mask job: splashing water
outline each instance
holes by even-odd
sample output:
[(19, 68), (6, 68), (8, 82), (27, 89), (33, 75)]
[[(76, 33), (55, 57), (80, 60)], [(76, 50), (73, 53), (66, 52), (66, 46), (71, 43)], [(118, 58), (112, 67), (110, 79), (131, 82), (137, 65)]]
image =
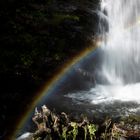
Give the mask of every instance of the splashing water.
[(107, 36), (107, 41), (103, 43), (102, 47), (103, 53), (103, 61), (101, 71), (102, 76), (105, 80), (107, 84), (108, 85), (97, 85), (93, 91), (98, 94), (98, 101), (94, 100), (91, 102), (95, 103), (95, 102), (120, 100), (121, 101), (135, 101), (139, 103), (140, 103), (140, 48), (140, 1), (138, 0), (119, 0), (115, 1), (109, 0), (102, 0), (101, 7), (102, 12), (106, 11), (108, 17), (109, 31), (107, 35), (106, 34), (103, 36)]
[(103, 51), (103, 60), (101, 70), (100, 72), (103, 79), (106, 81), (107, 85), (97, 85), (94, 90), (95, 94), (97, 92), (107, 100), (111, 100), (132, 101), (136, 101), (140, 103), (140, 48), (140, 1), (138, 0), (116, 0), (118, 1), (110, 0), (102, 0), (101, 7), (102, 12), (106, 11), (108, 17), (109, 31), (107, 34), (104, 34), (104, 38), (107, 38), (107, 40), (103, 42), (103, 44), (101, 48)]
[(103, 52), (104, 52), (102, 68), (102, 75), (106, 80), (109, 84), (113, 84), (114, 85), (119, 84), (120, 85), (128, 84), (132, 84), (140, 81), (140, 29), (140, 1), (138, 0), (119, 0), (115, 1), (111, 0), (103, 0), (101, 6), (102, 11), (106, 11), (108, 16), (109, 30), (106, 43), (102, 46)]
[(72, 98), (78, 98), (82, 100), (89, 100), (92, 104), (108, 103), (116, 101), (126, 102), (131, 101), (135, 102), (140, 104), (140, 0), (101, 0), (101, 12), (106, 15), (104, 16), (108, 23), (108, 28), (109, 28), (108, 32), (105, 32), (104, 27), (101, 27), (103, 36), (103, 39), (101, 47), (102, 55), (102, 60), (101, 69), (97, 72), (104, 84), (97, 83), (96, 86), (89, 91), (70, 94), (68, 96)]

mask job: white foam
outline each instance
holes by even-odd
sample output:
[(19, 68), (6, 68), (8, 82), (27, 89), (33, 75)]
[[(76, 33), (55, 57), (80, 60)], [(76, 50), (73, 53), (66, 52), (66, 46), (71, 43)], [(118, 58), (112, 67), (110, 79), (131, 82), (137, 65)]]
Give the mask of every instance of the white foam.
[(99, 104), (97, 103), (108, 102), (106, 103), (117, 101), (127, 102), (130, 101), (140, 103), (140, 83), (136, 83), (138, 84), (121, 85), (97, 85), (95, 88), (91, 89), (92, 93), (96, 96), (93, 96), (92, 103)]
[(33, 134), (29, 132), (27, 132), (23, 134), (16, 139), (17, 140), (27, 140), (27, 138), (28, 138)]
[(122, 85), (96, 85), (96, 87), (91, 89), (92, 90), (87, 91), (83, 91), (74, 93), (70, 93), (67, 95), (65, 96), (67, 97), (78, 100), (83, 101), (88, 101), (94, 104), (98, 104), (105, 103), (107, 104), (112, 103), (116, 101), (127, 102), (135, 102), (139, 104), (140, 104), (140, 83), (138, 83), (136, 84)]

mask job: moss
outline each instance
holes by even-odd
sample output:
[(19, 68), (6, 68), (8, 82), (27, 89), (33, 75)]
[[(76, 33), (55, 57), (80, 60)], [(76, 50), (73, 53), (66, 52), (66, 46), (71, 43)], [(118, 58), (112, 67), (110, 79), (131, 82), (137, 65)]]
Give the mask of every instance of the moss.
[(32, 35), (28, 33), (23, 33), (25, 34), (21, 34), (19, 37), (19, 41), (23, 41), (23, 42), (28, 44), (31, 43), (32, 43), (33, 39)]
[(23, 55), (21, 58), (21, 63), (22, 61), (23, 65), (28, 67), (31, 66), (32, 62), (33, 63), (32, 59), (30, 55)]
[(121, 119), (122, 123), (126, 124), (127, 123), (134, 124), (135, 123), (139, 123), (140, 125), (140, 116), (138, 115), (129, 115), (131, 116), (123, 117)]
[(73, 20), (78, 22), (80, 19), (79, 17), (75, 15), (65, 14), (61, 14), (55, 13), (57, 14), (54, 14), (53, 18), (50, 22), (52, 23), (50, 24), (57, 25), (61, 23), (61, 22), (67, 19), (69, 20)]

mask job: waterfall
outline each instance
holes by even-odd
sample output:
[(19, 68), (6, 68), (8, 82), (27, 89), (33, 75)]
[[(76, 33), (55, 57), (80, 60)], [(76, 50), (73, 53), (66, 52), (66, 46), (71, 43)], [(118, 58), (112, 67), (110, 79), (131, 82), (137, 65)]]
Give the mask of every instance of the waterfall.
[[(112, 101), (116, 100), (127, 101), (135, 101), (139, 103), (140, 103), (140, 0), (102, 0), (101, 3), (101, 12), (106, 14), (107, 18), (108, 26), (109, 29), (108, 32), (102, 31), (103, 35), (103, 42), (101, 46), (102, 54), (102, 61), (101, 68), (99, 71), (100, 76), (103, 80), (105, 84), (97, 84), (95, 88), (91, 89), (92, 93), (94, 93), (94, 98), (92, 102), (96, 103), (104, 101)], [(96, 94), (96, 99), (95, 97)]]
[[(100, 52), (101, 61), (100, 68), (97, 69), (96, 76), (96, 85), (88, 91), (84, 91), (70, 94), (68, 96), (71, 98), (77, 99), (83, 101), (87, 100), (94, 104), (110, 103), (120, 102), (126, 103), (127, 102), (133, 102), (139, 105), (140, 103), (140, 0), (102, 0), (101, 2), (100, 21), (101, 21), (99, 25), (100, 31), (102, 35), (102, 42), (99, 48)], [(106, 23), (107, 25), (103, 24)]]
[(140, 81), (140, 1), (138, 0), (115, 0), (117, 1), (111, 0), (102, 0), (101, 4), (101, 8), (102, 12), (106, 11), (108, 19), (108, 23), (109, 29), (108, 33), (105, 34), (106, 41), (103, 46), (102, 44), (103, 56), (102, 71), (102, 75), (109, 84), (117, 85), (124, 84), (131, 84), (136, 83)]

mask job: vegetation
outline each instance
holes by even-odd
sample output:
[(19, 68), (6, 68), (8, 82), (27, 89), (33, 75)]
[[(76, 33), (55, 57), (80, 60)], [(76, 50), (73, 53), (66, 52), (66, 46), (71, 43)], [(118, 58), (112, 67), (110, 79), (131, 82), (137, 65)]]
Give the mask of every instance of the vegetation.
[[(112, 119), (107, 119), (101, 124), (95, 124), (92, 119), (92, 121), (89, 121), (87, 117), (85, 115), (82, 119), (76, 120), (71, 120), (69, 116), (65, 113), (63, 112), (59, 115), (54, 112), (51, 112), (44, 104), (41, 111), (35, 110), (35, 115), (33, 116), (33, 120), (37, 127), (37, 130), (29, 135), (30, 139), (35, 140), (62, 140), (118, 140), (122, 139), (127, 140), (132, 140), (130, 139), (137, 140), (140, 136), (140, 120), (135, 118), (137, 118), (138, 117), (132, 115), (124, 118), (122, 118), (116, 123), (112, 121), (110, 120)], [(131, 122), (135, 122), (135, 124), (133, 123)], [(129, 123), (129, 128), (128, 126)]]
[(17, 120), (17, 116), (22, 115), (22, 113), (30, 107), (29, 102), (32, 102), (32, 98), (34, 94), (44, 82), (48, 79), (69, 59), (74, 55), (78, 53), (81, 49), (85, 48), (90, 42), (92, 38), (96, 33), (96, 29), (98, 22), (98, 15), (91, 11), (98, 8), (99, 0), (90, 0), (86, 1), (82, 0), (73, 1), (63, 0), (0, 0), (0, 20), (1, 18), (0, 27), (0, 70), (1, 96), (0, 100), (1, 121), (0, 127), (2, 128), (0, 135), (6, 134), (8, 136), (11, 131), (8, 130), (13, 130), (14, 125), (8, 125)]
[[(35, 92), (48, 78), (52, 76), (57, 69), (64, 64), (67, 60), (89, 44), (94, 36), (98, 34), (97, 29), (99, 20), (97, 14), (92, 11), (97, 10), (99, 6), (99, 0), (70, 0), (72, 1), (64, 0), (1, 0), (0, 3), (0, 45), (0, 81), (1, 85), (0, 106), (1, 115), (0, 116), (1, 121), (0, 126), (0, 138), (4, 139), (6, 135), (8, 136), (14, 126), (14, 122), (17, 121), (17, 116), (21, 115), (28, 108), (30, 108), (29, 102), (31, 102)], [(38, 124), (38, 117), (33, 119), (37, 126), (37, 130), (33, 134), (33, 139), (51, 139), (55, 139), (57, 137), (61, 139), (76, 139), (80, 138), (85, 140), (92, 139), (99, 139), (103, 140), (114, 139), (119, 139), (121, 136), (129, 139), (134, 138), (138, 138), (140, 133), (139, 131), (140, 127), (139, 126), (140, 118), (137, 116), (130, 116), (122, 119), (119, 123), (115, 124), (109, 119), (102, 124), (95, 124), (95, 122), (88, 120), (85, 116), (81, 121), (70, 120), (64, 112), (60, 115), (54, 113), (51, 126), (46, 126), (46, 120), (41, 116), (41, 123)], [(55, 133), (54, 137), (51, 135)], [(64, 121), (61, 121), (63, 117)]]

